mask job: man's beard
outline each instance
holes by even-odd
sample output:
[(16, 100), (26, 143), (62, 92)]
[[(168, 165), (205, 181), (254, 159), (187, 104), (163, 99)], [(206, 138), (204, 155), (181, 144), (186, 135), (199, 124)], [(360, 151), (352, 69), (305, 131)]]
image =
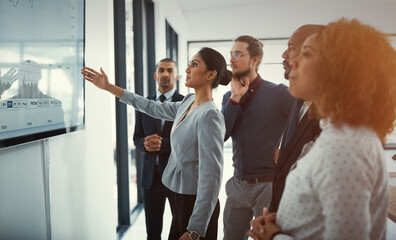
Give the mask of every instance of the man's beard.
[(283, 64), (285, 67), (286, 68), (284, 73), (284, 77), (287, 81), (289, 78), (290, 71), (291, 69), (288, 61), (284, 60), (283, 63)]
[(242, 79), (240, 78), (245, 77), (247, 76), (251, 73), (251, 69), (247, 69), (247, 70), (240, 72), (233, 72), (233, 78), (238, 79)]
[(287, 81), (289, 79), (289, 75), (290, 71), (285, 70), (284, 75), (284, 77)]
[(166, 90), (166, 89), (170, 88), (170, 78), (166, 77), (162, 77), (160, 82), (159, 84), (162, 88)]

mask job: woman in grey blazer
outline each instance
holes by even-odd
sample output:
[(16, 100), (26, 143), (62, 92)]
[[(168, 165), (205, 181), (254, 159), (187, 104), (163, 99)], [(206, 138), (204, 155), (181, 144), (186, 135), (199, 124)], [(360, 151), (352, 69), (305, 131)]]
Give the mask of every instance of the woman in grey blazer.
[(185, 85), (195, 90), (195, 94), (189, 94), (180, 102), (166, 102), (162, 103), (150, 100), (120, 88), (108, 82), (107, 76), (101, 68), (101, 73), (87, 67), (81, 70), (84, 78), (100, 88), (108, 91), (118, 97), (123, 102), (131, 105), (138, 110), (154, 117), (174, 122), (171, 133), (171, 153), (168, 164), (163, 174), (162, 180), (164, 185), (172, 191), (176, 209), (176, 221), (179, 225), (180, 239), (217, 239), (217, 222), (219, 214), (219, 208), (218, 196), (221, 184), (223, 168), (223, 141), (225, 133), (225, 125), (223, 115), (214, 104), (212, 96), (212, 89), (216, 88), (219, 84), (226, 85), (230, 82), (232, 75), (226, 68), (226, 62), (223, 56), (215, 50), (208, 48), (203, 48), (194, 56), (186, 70), (187, 75)]

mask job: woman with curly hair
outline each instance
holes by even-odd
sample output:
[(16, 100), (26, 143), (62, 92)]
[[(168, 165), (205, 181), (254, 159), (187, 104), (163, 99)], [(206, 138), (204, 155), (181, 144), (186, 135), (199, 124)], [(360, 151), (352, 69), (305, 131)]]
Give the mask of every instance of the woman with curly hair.
[(292, 168), (287, 178), (284, 192), (277, 214), (269, 214), (265, 209), (263, 215), (252, 222), (252, 229), (247, 233), (255, 239), (386, 239), (386, 222), (388, 203), (388, 180), (383, 147), (385, 136), (392, 131), (396, 117), (396, 53), (386, 36), (373, 28), (356, 20), (342, 19), (328, 25), (317, 34), (311, 36), (304, 42), (300, 55), (291, 61), (290, 84), (295, 84), (293, 95), (305, 99), (311, 99), (316, 108), (316, 112), (311, 114), (319, 118), (322, 132), (315, 142), (306, 145), (301, 157)]

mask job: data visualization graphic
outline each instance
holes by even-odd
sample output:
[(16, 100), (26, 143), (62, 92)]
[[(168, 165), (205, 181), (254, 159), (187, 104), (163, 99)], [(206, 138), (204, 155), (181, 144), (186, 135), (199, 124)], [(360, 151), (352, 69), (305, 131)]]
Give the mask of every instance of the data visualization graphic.
[(0, 147), (4, 146), (4, 140), (27, 136), (31, 139), (35, 134), (46, 133), (62, 129), (66, 132), (82, 127), (84, 123), (84, 82), (79, 71), (84, 66), (84, 0), (9, 0), (0, 2), (0, 141)]
[[(19, 3), (20, 0), (8, 0), (12, 3), (13, 7), (17, 7)], [(32, 9), (33, 7), (33, 0), (27, 0), (27, 2), (29, 2)]]

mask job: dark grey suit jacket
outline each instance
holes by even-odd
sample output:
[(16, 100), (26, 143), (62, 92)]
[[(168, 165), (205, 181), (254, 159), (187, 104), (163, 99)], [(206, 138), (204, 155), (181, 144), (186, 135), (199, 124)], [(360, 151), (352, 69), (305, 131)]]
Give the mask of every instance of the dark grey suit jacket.
[[(135, 116), (135, 129), (133, 137), (134, 143), (137, 149), (138, 150), (144, 153), (143, 168), (142, 178), (141, 179), (142, 187), (146, 189), (150, 189), (153, 181), (155, 169), (155, 161), (157, 154), (159, 158), (159, 169), (161, 174), (162, 174), (168, 162), (169, 157), (171, 152), (170, 139), (170, 133), (172, 128), (173, 122), (171, 121), (166, 121), (161, 132), (161, 126), (160, 119), (156, 119), (138, 111), (136, 111)], [(157, 134), (162, 137), (162, 143), (160, 151), (156, 152), (147, 152), (144, 146), (144, 141), (145, 137), (153, 134)], [(172, 102), (175, 102), (183, 100), (184, 96), (180, 94), (176, 91), (172, 98)], [(147, 98), (151, 100), (156, 100), (156, 94), (154, 94), (150, 96)]]
[[(289, 116), (284, 132), (282, 139), (282, 143), (279, 154), (277, 163), (275, 167), (275, 174), (273, 182), (273, 189), (272, 198), (270, 206), (270, 212), (276, 212), (278, 208), (283, 192), (285, 185), (286, 178), (289, 172), (291, 167), (298, 159), (305, 144), (317, 138), (321, 131), (319, 124), (319, 120), (315, 119), (309, 119), (308, 113), (304, 115), (304, 116), (298, 124), (293, 135), (291, 137), (286, 146), (285, 143), (285, 138), (287, 134), (287, 130), (291, 120), (292, 112)], [(298, 109), (294, 106), (292, 111), (301, 111)]]

